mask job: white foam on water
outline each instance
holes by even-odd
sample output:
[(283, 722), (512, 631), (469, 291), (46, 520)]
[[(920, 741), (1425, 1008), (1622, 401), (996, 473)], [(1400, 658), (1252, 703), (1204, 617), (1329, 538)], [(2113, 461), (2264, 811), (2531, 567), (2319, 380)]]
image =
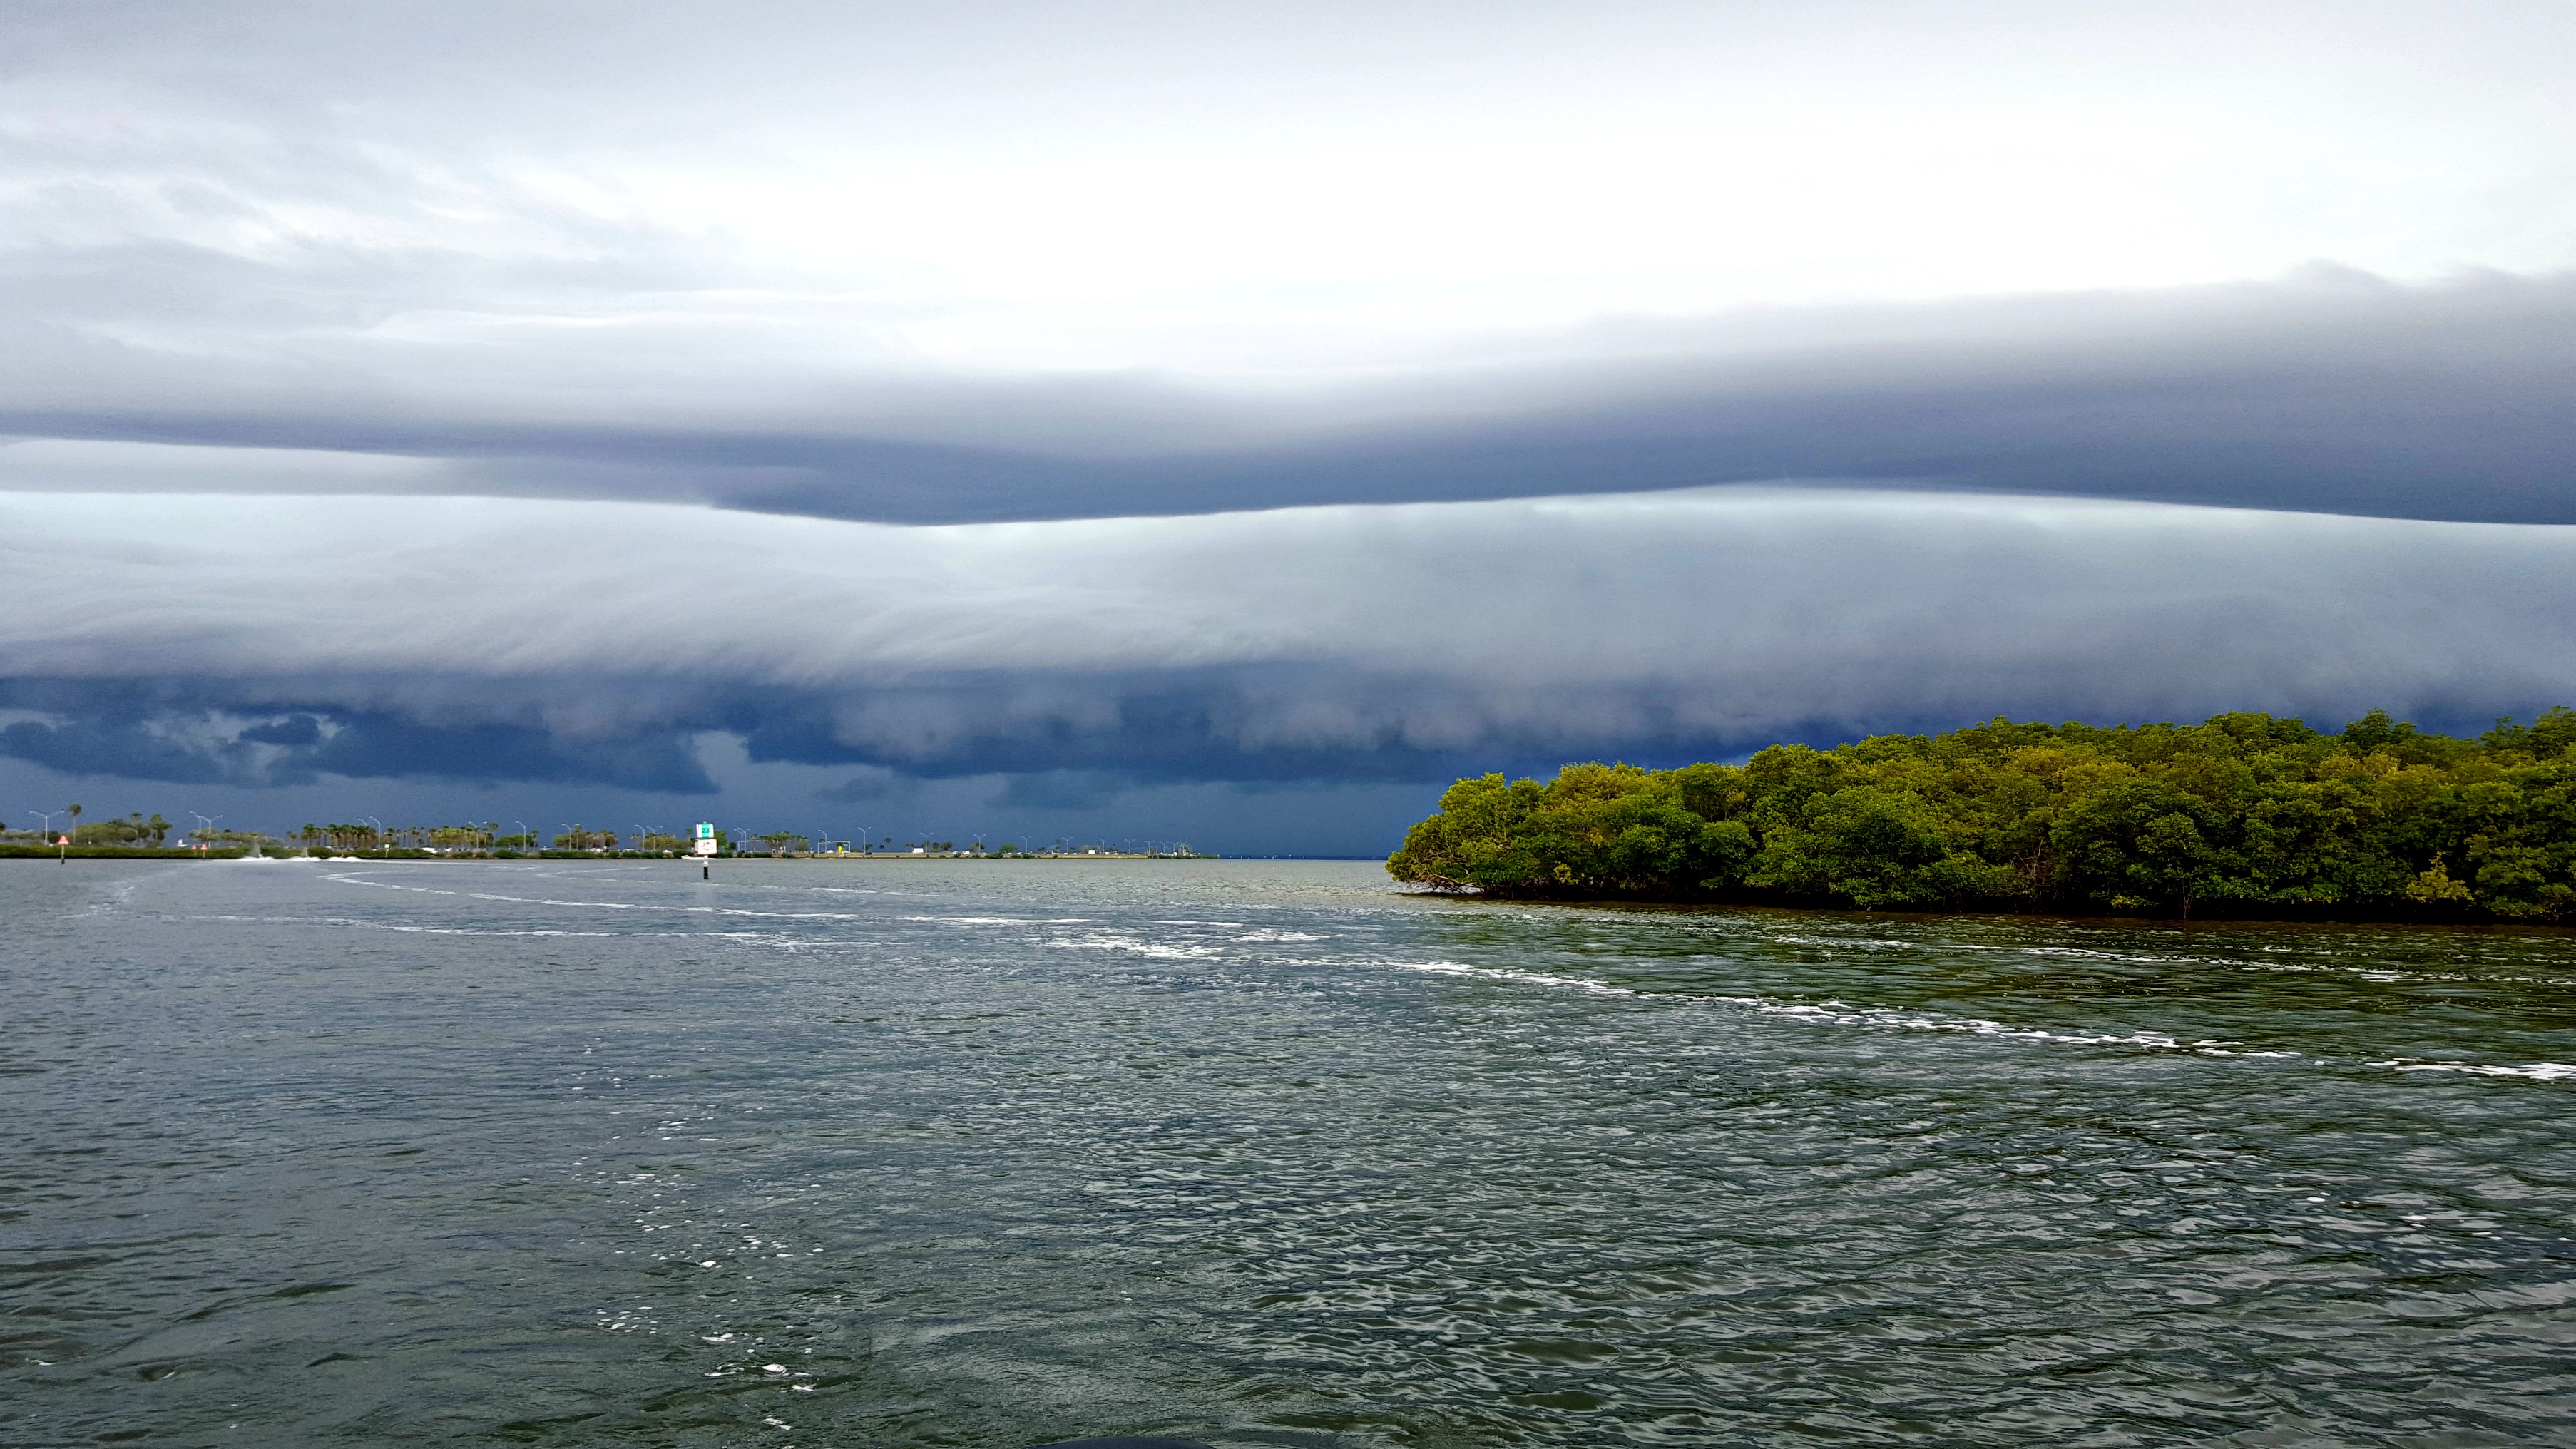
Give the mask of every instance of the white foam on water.
[(167, 920), (223, 923), (301, 925), (379, 931), (393, 933), (505, 938), (544, 937), (622, 939), (636, 938), (636, 933), (574, 930), (559, 928), (471, 928), (428, 926), (411, 923), (319, 916), (224, 914), (197, 914), (160, 917)]
[(2296, 1052), (2247, 1052), (2242, 1042), (2219, 1039), (2184, 1041), (2166, 1033), (2148, 1031), (2083, 1033), (2014, 1026), (1992, 1020), (1894, 1008), (1856, 1007), (1837, 1001), (1802, 1003), (1757, 996), (1700, 995), (1643, 991), (1578, 977), (1478, 966), (1456, 961), (1345, 960), (1307, 960), (1285, 964), (1328, 966), (1367, 966), (1580, 991), (1593, 996), (1703, 1003), (1747, 1010), (1805, 1024), (1875, 1030), (1921, 1031), (2075, 1046), (2117, 1046), (2225, 1057), (2241, 1056), (2296, 1057)]
[(1491, 980), (1559, 989), (1569, 989), (1596, 996), (1634, 999), (1657, 995), (1577, 977), (1478, 966), (1447, 960), (1419, 961), (1380, 959), (1354, 960), (1299, 960), (1282, 963), (1293, 965), (1393, 969), (1469, 979)]
[[(1913, 941), (1857, 937), (1843, 938), (1805, 934), (1756, 932), (1758, 939), (1771, 944), (1924, 953), (1979, 953), (2019, 955), (2149, 967), (2214, 967), (2253, 971), (2336, 974), (2383, 984), (2422, 982), (2462, 982), (2558, 985), (2576, 984), (2572, 979), (2437, 970), (2425, 967), (2361, 965), (2325, 960), (2290, 961), (2063, 946), (2003, 944), (1942, 939)], [(2295, 948), (2256, 944), (2247, 946), (2253, 952), (2276, 955)]]
[(2541, 1081), (2576, 1080), (2576, 1064), (2542, 1062), (2517, 1065), (2444, 1062), (2382, 1062), (2373, 1065), (2390, 1067), (2399, 1072), (2429, 1072), (2452, 1073), (2496, 1077), (2510, 1077)]
[[(1809, 1024), (1876, 1030), (1921, 1031), (2072, 1046), (2112, 1046), (2254, 1060), (2298, 1060), (2305, 1055), (2297, 1051), (2249, 1049), (2244, 1042), (2222, 1039), (2182, 1040), (2164, 1032), (2067, 1032), (2035, 1027), (2019, 1027), (1988, 1019), (1884, 1007), (1855, 1007), (1839, 1001), (1800, 1003), (1759, 996), (1699, 996), (1634, 991), (1576, 978), (1471, 966), (1456, 962), (1382, 962), (1377, 964), (1447, 975), (1580, 988), (1591, 994), (1670, 999), (1719, 1004)], [(2442, 1072), (2543, 1081), (2576, 1080), (2576, 1064), (2545, 1062), (2521, 1064), (2434, 1063), (2389, 1061), (2372, 1064), (2405, 1072)]]
[(527, 937), (633, 939), (635, 933), (536, 928), (487, 930), (359, 921), (338, 921), (331, 924), (396, 933), (474, 937)]
[(894, 918), (905, 922), (974, 925), (1043, 925), (1056, 926), (1088, 923), (1089, 918), (1025, 918), (1002, 916), (959, 916), (914, 915)]
[(2128, 951), (2081, 947), (1979, 942), (1945, 939), (1905, 940), (1799, 935), (1784, 933), (1765, 933), (1760, 938), (1773, 943), (1837, 949), (1843, 948), (1937, 954), (1955, 952), (2035, 956), (2044, 958), (2103, 961), (2117, 964), (2151, 966), (2228, 966), (2248, 964), (2223, 958), (2183, 954)]
[(2017, 1027), (1988, 1019), (1893, 1008), (1855, 1007), (1836, 1001), (1811, 1004), (1787, 1002), (1761, 997), (1696, 997), (1746, 1007), (1759, 1012), (1817, 1024), (1872, 1029), (1936, 1032), (2083, 1046), (2127, 1046), (2163, 1050), (2188, 1050), (2211, 1055), (2234, 1055), (2242, 1043), (2220, 1040), (2182, 1041), (2169, 1034), (2151, 1031), (2092, 1033), (2070, 1033), (2032, 1027)]
[(1195, 960), (1213, 958), (1219, 954), (1205, 946), (1144, 941), (1130, 936), (1104, 934), (1080, 939), (1060, 937), (1050, 939), (1043, 943), (1047, 948), (1117, 950), (1156, 959)]
[(462, 891), (377, 881), (355, 874), (326, 876), (327, 880), (379, 889), (439, 895), (510, 904), (524, 904), (574, 909), (655, 912), (793, 920), (831, 920), (868, 921), (876, 918), (855, 913), (771, 911), (734, 907), (668, 905), (657, 903), (613, 902), (521, 897), (492, 892)]

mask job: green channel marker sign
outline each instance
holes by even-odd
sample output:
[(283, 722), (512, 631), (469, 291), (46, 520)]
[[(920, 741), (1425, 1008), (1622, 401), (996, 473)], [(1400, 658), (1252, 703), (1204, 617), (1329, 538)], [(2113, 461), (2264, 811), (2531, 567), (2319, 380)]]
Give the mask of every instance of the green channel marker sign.
[(693, 852), (701, 856), (712, 856), (717, 853), (719, 844), (715, 824), (702, 822), (695, 825)]

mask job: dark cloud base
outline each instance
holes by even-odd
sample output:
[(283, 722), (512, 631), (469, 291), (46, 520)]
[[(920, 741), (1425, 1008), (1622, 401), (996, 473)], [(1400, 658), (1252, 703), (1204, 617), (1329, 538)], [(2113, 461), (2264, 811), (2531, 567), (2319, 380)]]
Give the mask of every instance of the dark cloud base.
[[(1060, 778), (1031, 782), (1028, 804), (1062, 809), (1066, 790), (1097, 797), (1108, 783), (1192, 782), (1421, 781), (1489, 767), (1496, 757), (1537, 762), (1551, 755), (1529, 747), (1452, 752), (1386, 745), (1373, 748), (1247, 749), (1227, 738), (1225, 723), (1243, 704), (1221, 681), (1200, 681), (1194, 690), (1165, 680), (1120, 696), (1114, 682), (1093, 682), (1115, 696), (1114, 719), (1079, 728), (1056, 719), (964, 732), (930, 753), (904, 753), (834, 739), (830, 719), (848, 697), (741, 688), (622, 733), (554, 731), (538, 724), (443, 724), (380, 710), (359, 710), (212, 681), (100, 681), (0, 679), (0, 707), (44, 713), (0, 728), (0, 754), (68, 774), (255, 787), (303, 785), (327, 777), (603, 785), (662, 793), (704, 794), (716, 788), (693, 753), (693, 740), (710, 731), (737, 736), (752, 763), (872, 767), (894, 779), (944, 780), (989, 775), (1083, 777), (1078, 787)], [(852, 804), (885, 793), (887, 785), (863, 777), (834, 796)]]
[[(1999, 702), (1991, 713), (1882, 712), (1850, 718), (1815, 718), (1753, 734), (1645, 730), (1614, 740), (1493, 736), (1469, 748), (1431, 749), (1396, 743), (1308, 749), (1249, 749), (1230, 737), (1228, 716), (1238, 703), (1217, 680), (1192, 693), (1166, 681), (1119, 702), (1115, 719), (1082, 729), (1063, 724), (958, 737), (934, 754), (906, 754), (839, 741), (828, 732), (836, 698), (773, 691), (667, 716), (626, 732), (560, 731), (533, 724), (446, 723), (223, 688), (200, 681), (116, 682), (0, 679), (0, 707), (45, 714), (0, 727), (0, 754), (67, 775), (264, 789), (304, 786), (331, 779), (606, 787), (675, 796), (711, 796), (718, 788), (697, 755), (696, 740), (709, 731), (737, 736), (751, 763), (866, 768), (871, 772), (813, 795), (840, 805), (899, 799), (921, 782), (1002, 776), (999, 806), (1013, 810), (1072, 811), (1094, 808), (1130, 789), (1181, 783), (1220, 783), (1260, 790), (1334, 784), (1442, 782), (1472, 773), (1544, 774), (1573, 759), (1610, 758), (1660, 768), (1706, 759), (1734, 759), (1773, 742), (1828, 746), (1871, 733), (1935, 733), (1990, 717), (2122, 723), (2069, 702), (2053, 708), (2029, 698)], [(2425, 728), (2474, 734), (2503, 713), (2531, 715), (2552, 701), (2519, 701), (2505, 708), (2467, 700), (2409, 711)], [(2345, 721), (2319, 717), (2310, 723), (2332, 730)]]
[(608, 739), (566, 737), (538, 727), (492, 723), (444, 725), (379, 711), (361, 711), (294, 700), (251, 700), (201, 687), (20, 679), (0, 681), (0, 707), (43, 710), (50, 719), (18, 721), (0, 728), (0, 756), (22, 759), (64, 774), (257, 787), (305, 785), (327, 777), (426, 779), (478, 782), (535, 781), (606, 785), (665, 793), (702, 794), (715, 790), (682, 734), (666, 729)]
[[(1336, 394), (1264, 406), (1185, 394), (1153, 378), (1008, 385), (907, 384), (904, 430), (969, 437), (1042, 433), (1072, 392), (1107, 423), (1080, 448), (899, 440), (811, 425), (728, 421), (721, 398), (677, 398), (653, 415), (594, 424), (491, 417), (459, 401), (351, 395), (336, 405), (313, 377), (152, 378), (129, 358), (91, 390), (69, 384), (21, 390), (174, 401), (0, 408), (0, 432), (66, 438), (382, 452), (457, 462), (440, 487), (500, 494), (688, 499), (759, 511), (866, 521), (938, 523), (1182, 514), (1348, 502), (1428, 502), (1650, 490), (1789, 479), (2100, 497), (2434, 520), (2576, 523), (2576, 275), (2406, 288), (2348, 276), (2285, 284), (1632, 325), (1536, 345), (1521, 363), (1388, 383), (1367, 401)], [(1257, 445), (1212, 441), (1249, 432), (1281, 439)], [(1591, 361), (1547, 360), (1570, 349), (1595, 353)]]
[(1030, 808), (1094, 788), (1074, 775), (1141, 783), (1419, 782), (1608, 756), (1654, 765), (1732, 756), (1771, 742), (1947, 728), (1988, 717), (2116, 723), (2258, 708), (2331, 727), (2374, 707), (2451, 729), (2574, 699), (2576, 528), (2453, 524), (2121, 503), (1742, 490), (1431, 507), (1314, 509), (1189, 519), (931, 530), (593, 502), (11, 495), (0, 546), (17, 570), (75, 567), (0, 619), (0, 754), (66, 772), (276, 788), (329, 778), (544, 782), (675, 795), (722, 793), (720, 756), (815, 791), (876, 789), (878, 781), (1032, 777)]

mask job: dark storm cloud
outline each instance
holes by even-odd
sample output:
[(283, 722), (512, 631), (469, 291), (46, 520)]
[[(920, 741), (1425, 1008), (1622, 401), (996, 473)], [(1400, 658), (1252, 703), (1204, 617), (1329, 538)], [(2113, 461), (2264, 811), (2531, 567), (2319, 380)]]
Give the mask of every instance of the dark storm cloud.
[(591, 501), (0, 496), (0, 569), (59, 579), (0, 618), (0, 749), (58, 767), (186, 779), (305, 779), (317, 774), (620, 782), (663, 791), (705, 788), (694, 740), (730, 736), (755, 763), (868, 767), (867, 780), (1082, 772), (1131, 781), (1411, 780), (1601, 754), (1661, 760), (1991, 716), (2156, 720), (2250, 707), (2337, 723), (2379, 706), (2444, 725), (2565, 701), (2576, 682), (2576, 528), (2432, 523), (2123, 503), (1926, 494), (1721, 491), (917, 529)]
[(2311, 12), (2187, 18), (2112, 10), (1704, 7), (458, 6), (17, 6), (0, 29), (0, 579), (0, 753), (55, 770), (274, 788), (360, 777), (702, 793), (738, 765), (844, 805), (996, 777), (1016, 809), (1074, 811), (1116, 789), (1406, 780), (1597, 753), (1663, 759), (1990, 715), (2157, 719), (2251, 706), (2335, 721), (2380, 705), (2445, 724), (2567, 699), (2576, 670), (2576, 278), (2567, 249), (2565, 15), (2443, 17)]
[[(822, 431), (819, 418), (726, 426), (721, 388), (665, 399), (664, 420), (593, 423), (505, 416), (434, 395), (375, 405), (325, 382), (236, 376), (172, 382), (160, 407), (108, 409), (105, 396), (151, 397), (130, 368), (97, 377), (88, 407), (0, 410), (0, 428), (30, 435), (404, 455), (438, 464), (407, 472), (198, 464), (227, 489), (461, 492), (701, 500), (740, 509), (908, 523), (1171, 514), (1322, 503), (1486, 499), (1788, 479), (2111, 497), (2429, 519), (2576, 523), (2576, 278), (2475, 280), (2421, 289), (2321, 274), (2277, 285), (1747, 317), (1730, 322), (1639, 324), (1535, 341), (1516, 366), (1381, 381), (1372, 391), (1253, 402), (1199, 398), (1159, 383), (884, 384), (910, 431), (938, 438), (1012, 432), (1070, 437), (1064, 418), (1084, 418), (1079, 446), (1005, 448)], [(184, 486), (184, 454), (103, 485), (58, 462), (0, 467), (9, 486)], [(178, 399), (222, 397), (199, 413)]]
[(0, 727), (0, 754), (67, 774), (268, 788), (304, 784), (331, 777), (487, 782), (521, 780), (611, 786), (668, 793), (703, 794), (715, 789), (682, 735), (665, 719), (642, 731), (611, 737), (573, 735), (510, 722), (444, 723), (337, 703), (307, 704), (270, 687), (184, 678), (148, 680), (0, 679), (0, 711), (22, 716)]
[[(1594, 7), (511, 6), (16, 5), (0, 40), (0, 435), (182, 449), (0, 457), (0, 487), (455, 493), (676, 500), (832, 518), (924, 522), (1173, 514), (1330, 503), (1464, 500), (1793, 480), (2136, 498), (2417, 518), (2576, 522), (2576, 278), (2567, 273), (2564, 13), (2336, 14), (2330, 48), (2308, 11), (2193, 19), (2022, 6), (1781, 11), (1685, 5)], [(2397, 97), (2373, 57), (2426, 60)], [(1814, 298), (1970, 298), (1819, 306)], [(182, 454), (265, 449), (245, 463)]]

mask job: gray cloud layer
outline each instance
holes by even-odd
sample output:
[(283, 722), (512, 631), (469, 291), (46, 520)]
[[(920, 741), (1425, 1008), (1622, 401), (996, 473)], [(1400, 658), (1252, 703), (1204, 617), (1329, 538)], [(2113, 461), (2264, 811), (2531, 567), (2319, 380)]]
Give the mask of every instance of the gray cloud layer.
[[(1869, 156), (1905, 139), (1867, 105), (1888, 58), (1848, 38), (1883, 28), (2031, 83), (2058, 66), (2138, 105), (2180, 147), (2195, 117), (2166, 93), (2227, 55), (2261, 62), (2215, 91), (2276, 149), (2314, 126), (2357, 128), (2390, 105), (2370, 64), (2320, 53), (2296, 14), (2243, 20), (2230, 35), (2094, 17), (2148, 68), (2122, 71), (2110, 45), (2050, 45), (2050, 11), (2001, 9), (1927, 25), (1891, 8), (1867, 25), (1774, 25), (1701, 7), (1643, 7), (1588, 18), (1432, 8), (1401, 20), (1114, 7), (1075, 20), (1044, 10), (751, 8), (722, 22), (686, 6), (575, 11), (58, 6), (13, 12), (0, 111), (0, 435), (253, 449), (250, 459), (0, 461), (7, 487), (114, 486), (108, 474), (222, 473), (227, 491), (391, 491), (676, 500), (839, 518), (919, 522), (1173, 514), (1322, 503), (1459, 500), (1801, 479), (2070, 494), (2436, 519), (2576, 523), (2576, 278), (2564, 236), (2563, 16), (2491, 14), (2481, 27), (2353, 15), (2353, 46), (2457, 47), (2482, 84), (2410, 89), (2447, 176), (2503, 163), (2529, 185), (2394, 225), (2420, 161), (2367, 157), (2387, 195), (2320, 212), (2314, 235), (2368, 249), (2404, 232), (2489, 239), (2524, 272), (2397, 286), (2327, 263), (2274, 282), (2091, 290), (1897, 305), (1710, 307), (1683, 276), (1540, 317), (1528, 297), (1651, 260), (1606, 255), (1648, 221), (1547, 254), (1399, 344), (1305, 367), (1299, 322), (1440, 291), (1440, 271), (1355, 269), (1279, 298), (1254, 256), (1216, 267), (1179, 333), (1244, 336), (1234, 362), (1032, 363), (1012, 349), (1072, 316), (1094, 330), (1169, 301), (1084, 290), (1208, 210), (1171, 199), (1176, 176), (1216, 186), (1228, 169), (1171, 149), (1187, 120), (1216, 130), (1239, 166), (1297, 185), (1281, 146), (1329, 176), (1391, 149), (1431, 147), (1419, 187), (1477, 159), (1422, 109), (1436, 95), (1479, 124), (1519, 125), (1535, 91), (1587, 98), (1524, 137), (1529, 165), (1560, 148), (1603, 169), (1666, 132), (1695, 137), (1688, 176), (1629, 175), (1602, 206), (1694, 191), (1747, 152), (1779, 155), (1797, 211), (1828, 217)], [(2076, 203), (2039, 204), (2036, 176), (1995, 198), (1917, 197), (1916, 214), (1857, 221), (1847, 243), (1877, 260), (1890, 225), (1940, 233), (1955, 271)], [(1788, 63), (1877, 141), (1809, 156), (1773, 113), (1689, 114), (1707, 76)], [(1401, 197), (1327, 183), (1308, 200), (1402, 253)], [(2042, 86), (1985, 139), (2000, 155), (2088, 117)], [(2207, 159), (2211, 227), (2315, 209), (2277, 187), (2251, 205)], [(1740, 218), (1724, 206), (1691, 217), (1712, 253), (1798, 217)], [(1298, 222), (1286, 201), (1184, 256), (1224, 255)], [(988, 215), (980, 196), (916, 185), (943, 165), (1027, 195)], [(1906, 90), (1916, 128), (1981, 112), (1979, 97)], [(1587, 129), (1586, 112), (1616, 113), (1627, 84), (1673, 113)], [(2126, 211), (2088, 244), (2120, 257), (2155, 218)], [(2178, 161), (2101, 160), (2147, 197)], [(921, 341), (943, 328), (1002, 335), (992, 356)], [(1512, 234), (1581, 206), (1536, 194)], [(1050, 188), (1048, 168), (1095, 168), (1096, 193)], [(873, 233), (902, 234), (915, 252), (872, 251)], [(2324, 119), (2282, 126), (2300, 96)], [(2463, 223), (2499, 205), (2522, 223)]]
[(2375, 705), (2456, 721), (2554, 702), (2576, 681), (2576, 528), (2446, 524), (2133, 504), (1942, 495), (1715, 492), (934, 528), (818, 522), (684, 507), (481, 499), (252, 499), (23, 494), (0, 497), (0, 568), (61, 583), (25, 596), (0, 625), (0, 674), (10, 679), (8, 752), (53, 763), (122, 750), (123, 773), (286, 778), (296, 772), (595, 779), (688, 789), (688, 737), (711, 728), (745, 735), (756, 758), (872, 764), (923, 775), (1095, 768), (1170, 779), (1423, 778), (1493, 760), (1714, 752), (1778, 737), (2013, 715), (2131, 720), (2260, 707), (2337, 722)]
[[(1337, 502), (1456, 500), (1803, 479), (2098, 496), (2433, 519), (2576, 523), (2576, 281), (2490, 278), (2416, 289), (2323, 274), (2274, 285), (1608, 326), (1532, 342), (1511, 364), (1382, 380), (1370, 388), (1257, 399), (1186, 393), (1152, 381), (970, 382), (781, 374), (771, 365), (708, 378), (580, 356), (594, 341), (529, 345), (495, 376), (424, 345), (372, 360), (359, 345), (285, 366), (96, 354), (24, 319), (7, 363), (0, 430), (95, 441), (244, 445), (183, 456), (0, 458), (0, 485), (182, 487), (192, 469), (228, 490), (461, 492), (703, 501), (764, 511), (907, 523), (1168, 514)], [(968, 444), (979, 433), (1027, 445)]]
[(2376, 705), (2456, 724), (2576, 695), (2576, 290), (2569, 13), (1951, 8), (1190, 6), (28, 6), (0, 22), (0, 385), (0, 755), (59, 771), (264, 787), (345, 777), (549, 781), (614, 795), (715, 790), (736, 737), (759, 771), (861, 791), (984, 777), (1033, 810), (1143, 782), (1403, 781), (1601, 753), (1664, 758), (1991, 715), (2155, 719), (2252, 706), (2337, 721)]

